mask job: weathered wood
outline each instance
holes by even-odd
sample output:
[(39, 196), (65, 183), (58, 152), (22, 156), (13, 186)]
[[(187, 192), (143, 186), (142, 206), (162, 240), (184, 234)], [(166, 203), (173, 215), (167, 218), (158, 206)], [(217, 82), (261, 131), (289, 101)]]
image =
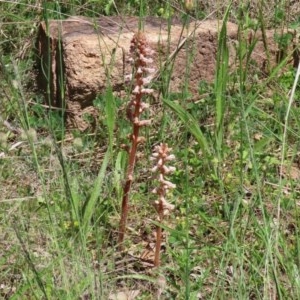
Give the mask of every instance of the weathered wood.
[[(40, 73), (38, 78), (39, 85), (46, 95), (53, 106), (64, 106), (64, 100), (76, 119), (76, 126), (83, 130), (87, 127), (81, 117), (86, 109), (90, 109), (91, 105), (97, 94), (102, 93), (108, 84), (112, 85), (114, 91), (120, 91), (124, 89), (124, 75), (131, 73), (131, 66), (127, 62), (131, 38), (139, 27), (139, 19), (134, 17), (103, 17), (97, 20), (80, 17), (73, 17), (62, 21), (52, 20), (47, 24), (42, 22), (39, 26), (37, 45), (40, 61)], [(167, 22), (158, 18), (147, 17), (144, 21), (144, 30), (149, 43), (156, 51), (155, 63), (158, 70), (163, 64), (167, 58), (178, 46), (181, 41), (190, 34), (188, 41), (176, 55), (173, 67), (171, 62), (167, 63), (167, 67), (173, 70), (167, 73), (170, 75), (170, 88), (172, 92), (179, 92), (187, 82), (191, 94), (197, 95), (198, 84), (202, 80), (211, 82), (214, 78), (216, 64), (217, 44), (217, 38), (222, 22), (215, 20), (204, 21), (196, 28), (196, 23), (190, 23), (188, 27), (182, 30), (182, 24), (175, 20), (169, 28)], [(261, 73), (266, 70), (267, 56), (261, 33), (250, 32), (248, 38), (257, 39), (257, 43), (252, 56), (253, 64)], [(238, 26), (232, 23), (227, 23), (228, 44), (230, 55), (230, 65), (234, 65), (236, 61), (236, 47), (238, 31)], [(274, 41), (274, 31), (266, 31), (268, 51), (271, 63), (275, 63), (279, 51), (277, 45)]]

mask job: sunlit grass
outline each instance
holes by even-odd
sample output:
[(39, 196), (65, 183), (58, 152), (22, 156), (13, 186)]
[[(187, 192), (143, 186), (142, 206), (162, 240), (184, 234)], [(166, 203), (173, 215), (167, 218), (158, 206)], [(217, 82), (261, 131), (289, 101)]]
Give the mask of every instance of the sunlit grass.
[[(181, 94), (174, 96), (169, 88), (172, 67), (166, 68), (160, 77), (161, 97), (155, 112), (155, 127), (147, 129), (145, 136), (147, 141), (137, 162), (127, 233), (124, 246), (129, 255), (118, 254), (117, 246), (121, 199), (126, 167), (126, 153), (121, 147), (132, 127), (122, 111), (127, 100), (116, 98), (108, 85), (105, 93), (95, 99), (94, 104), (99, 113), (96, 130), (83, 133), (78, 130), (65, 128), (62, 111), (45, 109), (42, 96), (34, 89), (32, 73), (34, 58), (30, 50), (19, 51), (21, 45), (35, 34), (33, 23), (46, 18), (61, 18), (80, 13), (92, 17), (102, 13), (132, 12), (140, 14), (162, 14), (163, 18), (175, 13), (184, 19), (184, 4), (178, 1), (153, 2), (153, 8), (145, 2), (128, 1), (127, 6), (117, 1), (102, 1), (103, 6), (96, 7), (94, 1), (59, 3), (15, 3), (2, 1), (6, 9), (0, 11), (0, 19), (3, 23), (0, 47), (0, 104), (0, 183), (1, 187), (0, 230), (0, 299), (106, 299), (125, 290), (139, 293), (138, 299), (154, 299), (161, 293), (160, 299), (300, 299), (299, 266), (300, 262), (299, 225), (299, 84), (296, 71), (289, 64), (290, 57), (284, 58), (275, 68), (267, 63), (269, 73), (262, 76), (262, 70), (256, 70), (251, 59), (257, 41), (248, 39), (249, 30), (259, 30), (274, 26), (281, 28), (288, 26), (293, 12), (284, 10), (284, 5), (278, 5), (266, 15), (266, 8), (258, 1), (260, 13), (255, 18), (246, 4), (231, 7), (218, 2), (212, 6), (218, 17), (237, 22), (239, 29), (235, 70), (229, 69), (226, 27), (220, 26), (215, 82), (199, 82), (199, 99), (191, 104), (187, 99), (190, 61), (187, 57), (186, 83)], [(152, 146), (166, 141), (174, 150), (176, 170), (170, 177), (177, 187), (167, 195), (169, 200), (177, 209), (163, 225), (155, 219), (155, 210), (151, 204), (155, 199), (149, 170)], [(154, 234), (156, 226), (160, 226), (166, 236), (159, 269), (152, 269), (153, 253), (146, 248), (155, 241)], [(190, 10), (191, 19), (210, 13), (200, 3)], [(138, 259), (143, 253), (147, 259)]]

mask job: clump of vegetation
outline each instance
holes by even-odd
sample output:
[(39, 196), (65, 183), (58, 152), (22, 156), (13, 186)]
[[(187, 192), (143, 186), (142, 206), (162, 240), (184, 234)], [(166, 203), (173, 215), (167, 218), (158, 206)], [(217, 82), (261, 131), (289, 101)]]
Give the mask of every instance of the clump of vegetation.
[[(299, 208), (299, 111), (299, 66), (291, 64), (287, 51), (292, 36), (284, 30), (290, 27), (297, 32), (299, 25), (297, 7), (291, 2), (244, 1), (240, 4), (197, 1), (72, 1), (63, 2), (17, 1), (2, 1), (0, 9), (0, 82), (0, 187), (0, 299), (134, 299), (300, 299), (299, 267), (300, 263)], [(74, 14), (96, 17), (103, 13), (107, 15), (116, 14), (159, 15), (164, 18), (176, 17), (205, 18), (208, 14), (238, 23), (239, 28), (234, 71), (230, 67), (227, 31), (221, 25), (216, 62), (217, 72), (213, 83), (199, 80), (199, 93), (191, 100), (187, 86), (183, 86), (182, 93), (173, 93), (168, 85), (172, 70), (168, 65), (157, 81), (150, 77), (150, 51), (144, 54), (145, 62), (140, 61), (133, 47), (134, 69), (126, 112), (124, 100), (113, 94), (110, 86), (94, 101), (99, 113), (96, 130), (83, 132), (65, 127), (64, 114), (60, 109), (49, 108), (34, 86), (32, 73), (34, 62), (33, 48), (36, 25), (40, 20), (63, 19)], [(258, 70), (252, 62), (256, 43), (252, 33), (275, 27), (280, 59), (275, 67), (266, 62), (266, 70)], [(154, 88), (158, 92), (159, 100), (148, 107), (145, 100)], [(135, 36), (134, 46), (147, 47), (141, 32)], [(129, 153), (121, 147), (127, 134), (130, 138)], [(190, 61), (187, 57), (185, 75), (189, 82)], [(152, 126), (144, 126), (142, 136), (139, 128), (154, 118)], [(126, 205), (120, 208), (124, 196)], [(154, 175), (148, 175), (151, 167)]]

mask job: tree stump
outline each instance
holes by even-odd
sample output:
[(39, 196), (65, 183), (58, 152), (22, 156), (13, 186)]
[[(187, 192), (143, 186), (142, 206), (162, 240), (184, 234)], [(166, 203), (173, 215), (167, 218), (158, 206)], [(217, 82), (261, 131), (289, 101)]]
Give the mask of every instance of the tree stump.
[[(113, 91), (121, 93), (125, 89), (124, 76), (132, 72), (131, 66), (127, 61), (131, 38), (139, 27), (139, 18), (133, 17), (102, 17), (96, 20), (82, 17), (72, 17), (65, 20), (52, 20), (47, 23), (43, 22), (39, 25), (37, 44), (39, 63), (38, 85), (44, 92), (48, 103), (57, 107), (67, 107), (72, 125), (84, 131), (89, 125), (83, 120), (84, 113), (92, 110), (92, 104), (97, 94), (103, 93), (108, 85), (112, 85)], [(175, 20), (168, 27), (168, 22), (159, 18), (148, 17), (143, 20), (145, 34), (149, 43), (155, 51), (155, 62), (157, 69), (162, 71), (164, 65), (167, 69), (167, 74), (170, 78), (169, 88), (171, 92), (182, 92), (184, 85), (192, 95), (197, 97), (199, 81), (212, 82), (215, 74), (218, 38), (218, 33), (221, 28), (221, 21), (215, 20), (192, 22), (183, 28), (183, 24)], [(259, 32), (249, 31), (246, 39), (258, 39), (251, 59), (258, 72), (267, 72), (267, 62), (276, 63), (279, 51), (278, 46), (274, 39), (274, 31), (267, 31), (265, 37)], [(228, 21), (227, 26), (227, 43), (230, 55), (229, 59), (230, 69), (234, 70), (236, 59), (236, 48), (238, 32), (238, 26)], [(186, 37), (190, 37), (175, 56), (173, 60), (167, 61), (170, 55)]]

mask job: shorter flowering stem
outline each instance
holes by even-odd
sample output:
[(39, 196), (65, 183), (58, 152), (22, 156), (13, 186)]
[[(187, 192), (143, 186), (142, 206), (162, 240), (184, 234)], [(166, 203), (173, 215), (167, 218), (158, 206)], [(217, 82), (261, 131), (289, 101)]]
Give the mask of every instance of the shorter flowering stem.
[[(159, 200), (155, 201), (155, 207), (158, 214), (158, 220), (161, 224), (164, 220), (164, 216), (168, 215), (174, 209), (174, 205), (167, 202), (165, 198), (167, 194), (168, 190), (175, 188), (176, 185), (165, 179), (165, 175), (172, 173), (175, 169), (174, 167), (166, 166), (166, 162), (176, 159), (174, 155), (170, 155), (171, 148), (168, 148), (168, 144), (161, 144), (155, 147), (154, 151), (150, 159), (156, 162), (151, 172), (157, 172), (158, 176), (159, 186), (152, 191), (158, 195)], [(160, 266), (160, 255), (162, 236), (162, 230), (161, 226), (157, 225), (156, 228), (156, 242), (154, 262), (154, 266)]]
[[(154, 266), (156, 267), (160, 265), (160, 255), (162, 236), (162, 230), (161, 226), (157, 225), (156, 228), (156, 244), (155, 249)], [(163, 221), (164, 213), (163, 215), (163, 210), (164, 210), (162, 201), (159, 201), (158, 207), (157, 208), (159, 216), (159, 222), (162, 223)]]

